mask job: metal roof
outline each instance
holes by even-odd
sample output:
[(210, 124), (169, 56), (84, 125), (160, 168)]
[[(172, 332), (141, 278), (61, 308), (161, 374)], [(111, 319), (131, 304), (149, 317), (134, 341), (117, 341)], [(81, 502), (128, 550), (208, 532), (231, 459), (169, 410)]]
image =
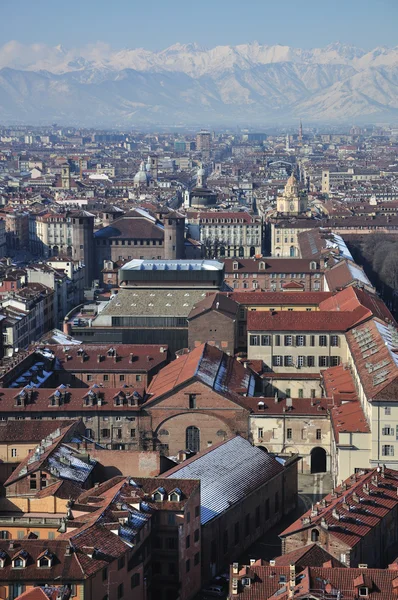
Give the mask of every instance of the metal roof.
[(174, 479), (198, 479), (201, 483), (201, 524), (203, 525), (246, 497), (283, 470), (283, 466), (271, 455), (256, 447), (242, 437), (238, 436), (190, 460), (188, 464), (182, 463), (180, 468), (174, 468), (172, 473), (167, 477)]
[(175, 271), (179, 270), (184, 271), (196, 271), (211, 270), (220, 271), (224, 269), (224, 264), (215, 260), (152, 260), (134, 259), (122, 266), (122, 271), (129, 270), (138, 270), (153, 271), (160, 270), (164, 271), (166, 270)]

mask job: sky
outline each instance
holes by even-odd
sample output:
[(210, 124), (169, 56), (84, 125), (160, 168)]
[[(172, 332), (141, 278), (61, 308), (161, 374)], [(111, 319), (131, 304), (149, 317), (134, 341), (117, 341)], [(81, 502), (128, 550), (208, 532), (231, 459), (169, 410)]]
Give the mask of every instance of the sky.
[(25, 44), (42, 43), (52, 46), (60, 44), (68, 48), (103, 42), (116, 49), (141, 47), (151, 50), (160, 50), (178, 42), (183, 43), (195, 42), (206, 47), (228, 44), (233, 45), (255, 41), (269, 45), (279, 44), (302, 48), (321, 47), (336, 41), (353, 45), (369, 50), (377, 46), (398, 46), (398, 0), (201, 0), (197, 2), (185, 0), (90, 0), (0, 0), (0, 46), (12, 40)]

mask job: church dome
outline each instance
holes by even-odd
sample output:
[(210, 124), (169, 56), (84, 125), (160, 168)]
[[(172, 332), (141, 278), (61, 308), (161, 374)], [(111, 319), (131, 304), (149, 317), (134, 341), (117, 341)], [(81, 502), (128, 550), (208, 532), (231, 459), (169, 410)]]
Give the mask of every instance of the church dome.
[(145, 168), (145, 163), (141, 161), (140, 169), (136, 174), (134, 177), (134, 183), (141, 184), (147, 184), (148, 182), (148, 175)]

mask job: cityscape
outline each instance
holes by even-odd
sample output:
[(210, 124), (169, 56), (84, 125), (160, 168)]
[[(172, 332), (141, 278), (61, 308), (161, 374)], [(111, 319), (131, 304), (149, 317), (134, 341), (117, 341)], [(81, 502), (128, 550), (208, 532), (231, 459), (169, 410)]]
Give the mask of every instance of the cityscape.
[(398, 50), (394, 43), (398, 6), (390, 0), (345, 3), (339, 0), (331, 12), (312, 0), (300, 7), (291, 0), (284, 7), (248, 0), (246, 7), (233, 0), (193, 7), (154, 1), (151, 7), (124, 0), (76, 3), (61, 8), (48, 1), (22, 7), (5, 0), (0, 33), (0, 600), (392, 600), (398, 597)]

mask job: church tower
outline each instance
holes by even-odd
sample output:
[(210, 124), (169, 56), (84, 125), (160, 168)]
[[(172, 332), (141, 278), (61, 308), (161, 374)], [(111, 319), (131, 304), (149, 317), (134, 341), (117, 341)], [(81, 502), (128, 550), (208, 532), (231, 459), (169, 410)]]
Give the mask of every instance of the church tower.
[(68, 163), (64, 163), (61, 167), (61, 187), (64, 189), (70, 189), (70, 167)]
[(292, 173), (285, 186), (283, 194), (277, 198), (277, 212), (287, 216), (296, 216), (305, 213), (308, 208), (308, 198), (306, 192), (300, 189), (299, 184), (294, 174)]

